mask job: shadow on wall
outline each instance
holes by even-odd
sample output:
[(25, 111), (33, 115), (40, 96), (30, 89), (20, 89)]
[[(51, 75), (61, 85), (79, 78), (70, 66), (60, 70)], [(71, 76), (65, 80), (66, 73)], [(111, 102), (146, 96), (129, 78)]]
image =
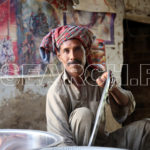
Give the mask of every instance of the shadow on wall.
[(42, 130), (46, 130), (46, 126), (45, 109), (45, 96), (43, 96), (29, 92), (25, 92), (27, 93), (24, 93), (20, 96), (13, 98), (3, 102), (3, 103), (0, 107), (0, 128), (2, 129), (6, 128), (17, 129), (31, 129)]

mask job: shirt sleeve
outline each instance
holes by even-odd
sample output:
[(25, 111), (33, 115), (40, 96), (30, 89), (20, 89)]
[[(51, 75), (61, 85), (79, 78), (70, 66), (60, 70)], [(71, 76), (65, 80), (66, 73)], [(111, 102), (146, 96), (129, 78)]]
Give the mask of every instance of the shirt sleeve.
[(47, 96), (46, 105), (46, 113), (47, 125), (47, 129), (48, 131), (59, 135), (63, 137), (63, 142), (59, 145), (62, 146), (74, 146), (75, 144), (73, 140), (73, 136), (71, 131), (70, 128), (68, 118), (69, 118), (68, 116), (69, 104), (68, 100), (64, 94), (64, 92), (63, 91), (59, 91), (59, 89), (58, 88), (57, 93), (56, 90), (49, 89)]
[[(135, 104), (135, 100), (132, 93), (130, 91), (120, 88), (122, 87), (117, 87), (121, 92), (129, 98), (129, 100), (127, 106), (113, 107), (111, 107), (113, 115), (118, 122), (121, 123), (124, 121), (125, 121), (125, 120), (127, 117), (129, 115), (134, 111), (136, 103)], [(112, 94), (111, 96), (110, 94), (109, 98), (113, 98)]]

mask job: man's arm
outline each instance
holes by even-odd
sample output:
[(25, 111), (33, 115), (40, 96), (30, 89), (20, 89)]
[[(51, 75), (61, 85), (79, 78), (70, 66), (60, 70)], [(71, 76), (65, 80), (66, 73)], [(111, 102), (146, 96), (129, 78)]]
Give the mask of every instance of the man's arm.
[[(109, 91), (109, 101), (112, 112), (116, 120), (120, 123), (122, 123), (127, 117), (127, 116), (133, 112), (135, 107), (135, 101), (133, 96), (131, 92), (123, 89), (115, 84), (114, 84)], [(97, 84), (101, 87), (104, 87), (105, 83), (105, 82), (107, 79), (108, 74), (109, 73), (105, 72), (96, 80)]]
[(46, 110), (47, 128), (47, 130), (54, 133), (59, 135), (63, 137), (63, 144), (62, 142), (60, 146), (72, 146), (76, 144), (74, 143), (72, 133), (69, 126), (68, 119), (68, 115), (67, 111), (69, 108), (69, 104), (67, 100), (63, 94), (64, 93), (59, 92), (59, 89), (58, 89), (56, 94), (56, 91), (50, 90), (49, 91), (47, 95)]
[(122, 123), (127, 117), (129, 115), (134, 111), (135, 107), (135, 101), (133, 96), (131, 92), (127, 90), (125, 90), (118, 86), (116, 86), (110, 91), (109, 92), (109, 100), (112, 112), (116, 120), (120, 123)]

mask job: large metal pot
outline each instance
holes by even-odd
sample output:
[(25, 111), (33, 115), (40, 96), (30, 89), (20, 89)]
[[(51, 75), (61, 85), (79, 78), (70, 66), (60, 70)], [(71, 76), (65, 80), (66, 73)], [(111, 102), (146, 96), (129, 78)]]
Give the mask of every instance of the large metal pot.
[(16, 129), (0, 129), (0, 150), (31, 150), (43, 148), (56, 146), (62, 142), (62, 137), (58, 135), (42, 131), (36, 130), (17, 129)]
[(115, 148), (107, 147), (101, 147), (87, 146), (71, 146), (69, 147), (58, 147), (46, 148), (40, 149), (43, 150), (128, 150), (126, 149)]

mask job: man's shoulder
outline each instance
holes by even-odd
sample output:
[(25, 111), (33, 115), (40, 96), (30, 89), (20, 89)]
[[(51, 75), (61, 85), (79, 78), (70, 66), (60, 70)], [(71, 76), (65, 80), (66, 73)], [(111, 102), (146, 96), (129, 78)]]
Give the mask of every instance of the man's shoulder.
[(60, 93), (64, 91), (64, 83), (62, 78), (63, 74), (62, 72), (59, 76), (58, 74), (58, 76), (55, 80), (50, 87), (48, 91), (48, 93), (54, 93), (52, 94), (56, 93), (58, 94), (59, 93)]
[(63, 73), (59, 74), (58, 76), (52, 84), (49, 89), (50, 90), (56, 90), (60, 89), (61, 85), (62, 87), (63, 82), (62, 77)]

